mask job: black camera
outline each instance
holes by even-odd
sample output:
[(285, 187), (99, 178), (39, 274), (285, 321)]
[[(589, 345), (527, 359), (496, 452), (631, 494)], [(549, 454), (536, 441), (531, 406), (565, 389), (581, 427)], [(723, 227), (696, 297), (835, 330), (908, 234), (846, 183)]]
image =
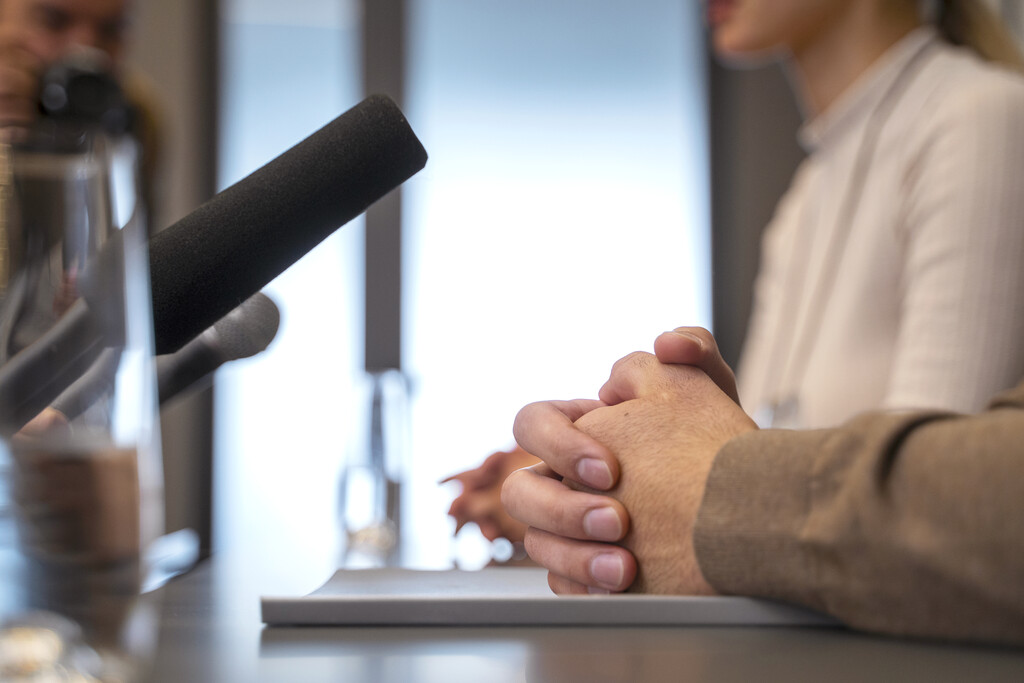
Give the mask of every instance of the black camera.
[(73, 130), (97, 127), (109, 135), (117, 136), (132, 131), (135, 119), (134, 112), (118, 80), (110, 68), (109, 60), (103, 52), (81, 48), (48, 68), (41, 79), (39, 96), (40, 122), (43, 126), (63, 125)]

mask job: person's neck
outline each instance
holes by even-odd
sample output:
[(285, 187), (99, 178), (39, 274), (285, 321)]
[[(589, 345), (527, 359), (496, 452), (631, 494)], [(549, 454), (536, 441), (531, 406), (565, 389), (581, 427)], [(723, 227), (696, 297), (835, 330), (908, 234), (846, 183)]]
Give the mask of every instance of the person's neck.
[(901, 39), (922, 23), (914, 13), (902, 13), (895, 16), (881, 17), (876, 10), (870, 10), (871, 3), (852, 3), (854, 9), (803, 44), (792, 47), (789, 63), (796, 85), (796, 89), (807, 115), (813, 117), (823, 112), (883, 54)]

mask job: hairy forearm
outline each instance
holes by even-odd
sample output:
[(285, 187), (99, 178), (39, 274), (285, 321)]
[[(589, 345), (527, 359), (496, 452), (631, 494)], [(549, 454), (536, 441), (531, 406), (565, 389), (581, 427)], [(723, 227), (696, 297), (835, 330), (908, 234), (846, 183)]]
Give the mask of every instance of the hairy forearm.
[(888, 633), (934, 637), (1024, 643), (1024, 419), (1022, 391), (1007, 405), (979, 416), (909, 415), (872, 415), (859, 418), (839, 429), (802, 432), (766, 431), (740, 436), (721, 449), (711, 473), (696, 528), (695, 545), (702, 572), (713, 586), (723, 592), (771, 597), (799, 603), (830, 613), (854, 627)]

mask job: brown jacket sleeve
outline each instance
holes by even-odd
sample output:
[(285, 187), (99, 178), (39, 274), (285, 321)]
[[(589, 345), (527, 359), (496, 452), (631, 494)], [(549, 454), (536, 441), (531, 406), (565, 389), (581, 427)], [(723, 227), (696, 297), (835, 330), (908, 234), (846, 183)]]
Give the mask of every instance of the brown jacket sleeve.
[(1023, 384), (996, 400), (987, 412), (972, 417), (943, 414), (874, 414), (862, 416), (837, 429), (799, 432), (775, 430), (748, 433), (728, 443), (716, 457), (694, 532), (697, 557), (706, 579), (721, 592), (776, 598), (801, 604), (829, 613), (853, 627), (894, 634), (1024, 644), (1024, 388)]

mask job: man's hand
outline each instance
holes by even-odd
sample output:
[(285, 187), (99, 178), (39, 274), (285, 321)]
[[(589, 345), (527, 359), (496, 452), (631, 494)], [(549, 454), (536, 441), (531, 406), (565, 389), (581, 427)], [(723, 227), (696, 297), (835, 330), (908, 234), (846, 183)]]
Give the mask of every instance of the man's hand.
[(14, 435), (14, 439), (23, 441), (40, 438), (46, 435), (52, 436), (56, 434), (63, 436), (70, 434), (70, 428), (68, 418), (61, 412), (53, 408), (47, 407), (21, 428), (18, 433)]
[(670, 364), (690, 365), (702, 369), (722, 391), (738, 404), (740, 404), (734, 373), (722, 357), (712, 334), (707, 329), (696, 327), (679, 327), (671, 331), (662, 333), (654, 342), (655, 355), (661, 363)]
[[(599, 400), (547, 401), (527, 405), (517, 415), (513, 431), (519, 446), (546, 462), (557, 475), (597, 490), (608, 490), (617, 484), (619, 472), (617, 460), (606, 447), (579, 431), (573, 423), (585, 414), (599, 407), (616, 404), (634, 397), (629, 386), (618, 386), (614, 372), (611, 379), (601, 388)], [(659, 335), (654, 344), (658, 360), (665, 364), (690, 365), (701, 369), (731, 398), (738, 402), (734, 374), (721, 356), (713, 336), (705, 328), (681, 327)]]
[(0, 139), (7, 142), (18, 137), (35, 119), (38, 114), (38, 92), (42, 66), (39, 59), (28, 50), (20, 33), (6, 26), (0, 29)]
[(619, 361), (600, 393), (601, 401), (544, 402), (525, 407), (516, 418), (515, 435), (520, 444), (543, 459), (546, 464), (514, 472), (506, 481), (502, 498), (510, 514), (529, 526), (525, 546), (533, 559), (549, 569), (549, 585), (558, 593), (634, 590), (664, 593), (708, 593), (713, 591), (701, 575), (692, 548), (692, 529), (710, 466), (721, 445), (734, 436), (756, 427), (735, 402), (735, 382), (708, 332), (692, 328), (683, 328), (660, 336), (655, 348), (663, 359), (688, 360), (706, 369), (664, 364), (650, 354), (633, 354)]

